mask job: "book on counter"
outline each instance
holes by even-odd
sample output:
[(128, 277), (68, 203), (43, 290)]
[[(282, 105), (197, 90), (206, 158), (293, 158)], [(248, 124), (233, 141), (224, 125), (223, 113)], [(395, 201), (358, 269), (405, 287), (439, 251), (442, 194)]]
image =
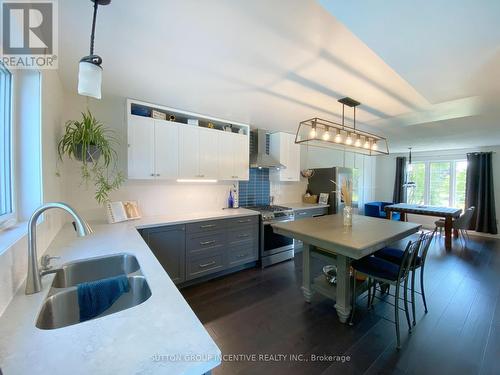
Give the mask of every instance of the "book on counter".
[(141, 216), (137, 201), (118, 201), (116, 202), (108, 202), (106, 205), (106, 209), (108, 222), (109, 224), (132, 220), (141, 218)]

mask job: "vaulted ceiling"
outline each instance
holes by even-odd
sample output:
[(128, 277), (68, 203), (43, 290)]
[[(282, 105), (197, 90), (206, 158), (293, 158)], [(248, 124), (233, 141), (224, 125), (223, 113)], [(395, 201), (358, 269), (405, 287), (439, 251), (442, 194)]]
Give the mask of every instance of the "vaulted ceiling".
[[(337, 120), (342, 112), (337, 99), (348, 95), (363, 103), (358, 112), (359, 126), (386, 134), (394, 152), (410, 146), (421, 149), (470, 147), (500, 143), (499, 115), (493, 111), (499, 90), (500, 32), (495, 22), (500, 10), (496, 0), (463, 0), (464, 10), (451, 0), (436, 0), (434, 7), (421, 7), (418, 2), (379, 1), (373, 0), (359, 2), (330, 0), (203, 0), (150, 0), (139, 2), (131, 0), (115, 0), (108, 6), (99, 8), (95, 51), (104, 59), (103, 96), (129, 97), (248, 123), (256, 127), (293, 132), (301, 120), (316, 116)], [(88, 53), (92, 5), (90, 1), (67, 0), (59, 3), (60, 75), (67, 90), (76, 91), (78, 59)]]

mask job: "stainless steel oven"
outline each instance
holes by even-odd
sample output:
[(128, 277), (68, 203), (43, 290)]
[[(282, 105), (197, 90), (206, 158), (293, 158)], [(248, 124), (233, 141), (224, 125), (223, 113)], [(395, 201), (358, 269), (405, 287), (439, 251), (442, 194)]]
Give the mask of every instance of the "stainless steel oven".
[(274, 233), (272, 226), (272, 223), (294, 221), (294, 213), (292, 209), (285, 207), (270, 205), (272, 206), (264, 206), (246, 207), (260, 212), (260, 255), (262, 268), (270, 265), (290, 259), (294, 258), (294, 239)]

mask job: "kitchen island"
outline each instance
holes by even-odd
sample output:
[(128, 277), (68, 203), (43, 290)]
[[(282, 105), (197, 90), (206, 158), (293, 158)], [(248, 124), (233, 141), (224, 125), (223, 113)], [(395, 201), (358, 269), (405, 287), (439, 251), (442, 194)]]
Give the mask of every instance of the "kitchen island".
[[(351, 261), (367, 256), (394, 242), (416, 233), (421, 228), (420, 224), (384, 220), (363, 216), (353, 215), (352, 227), (344, 227), (343, 222), (343, 216), (339, 214), (309, 218), (292, 222), (272, 224), (274, 231), (279, 234), (303, 241), (303, 281), (302, 290), (306, 301), (310, 302), (315, 291), (336, 299), (335, 307), (341, 323), (346, 323), (351, 311), (350, 266)], [(311, 257), (314, 253), (320, 253), (324, 256), (328, 257), (330, 262), (335, 263), (337, 268), (337, 281), (336, 286), (329, 286), (327, 291), (322, 287), (315, 288), (314, 281), (311, 272)]]

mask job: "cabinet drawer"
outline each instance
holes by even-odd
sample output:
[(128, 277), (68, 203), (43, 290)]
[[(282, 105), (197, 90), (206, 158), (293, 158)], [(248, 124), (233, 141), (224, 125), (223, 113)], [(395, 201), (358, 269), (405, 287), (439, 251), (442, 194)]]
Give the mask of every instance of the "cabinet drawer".
[(318, 208), (308, 209), (296, 210), (294, 211), (295, 217), (295, 219), (299, 219), (313, 217), (325, 215), (328, 213), (328, 208), (322, 207)]
[(258, 223), (259, 215), (254, 215), (250, 216), (236, 218), (226, 220), (226, 225), (231, 229), (239, 227), (253, 225), (257, 225)]
[(213, 220), (194, 223), (188, 224), (186, 226), (186, 230), (188, 234), (191, 233), (198, 233), (214, 231), (220, 230), (224, 229), (225, 225), (224, 226), (225, 220), (221, 219), (222, 220)]
[(199, 277), (212, 273), (220, 271), (224, 268), (224, 254), (221, 252), (219, 252), (214, 254), (206, 256), (198, 257), (188, 260), (187, 267), (187, 280), (193, 279)]
[(226, 242), (226, 234), (223, 232), (212, 232), (206, 233), (202, 232), (202, 233), (191, 234), (187, 236), (186, 243), (187, 255), (190, 256), (210, 252), (214, 250), (218, 250), (224, 246)]
[(256, 246), (250, 245), (245, 245), (241, 246), (238, 246), (228, 249), (228, 266), (231, 267), (257, 260), (258, 258), (257, 250)]
[(305, 218), (312, 217), (312, 213), (310, 212), (313, 210), (298, 210), (294, 211), (295, 218), (296, 220), (299, 219)]
[(255, 224), (254, 226), (247, 226), (233, 230), (230, 230), (227, 234), (227, 240), (228, 244), (238, 244), (236, 243), (255, 241), (258, 236), (258, 228)]

